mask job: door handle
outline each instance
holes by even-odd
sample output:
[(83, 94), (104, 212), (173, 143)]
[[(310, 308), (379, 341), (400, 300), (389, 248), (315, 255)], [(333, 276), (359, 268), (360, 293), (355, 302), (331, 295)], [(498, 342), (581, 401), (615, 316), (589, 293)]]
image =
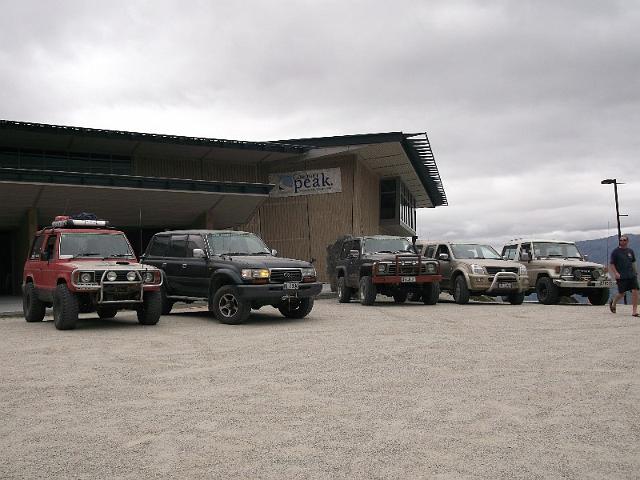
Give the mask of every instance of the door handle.
[(181, 264), (181, 267), (184, 269), (188, 268), (187, 267), (187, 265), (188, 264), (185, 263)]
[(166, 268), (167, 264), (168, 263), (164, 262), (162, 264), (161, 262), (161, 267), (162, 269)]

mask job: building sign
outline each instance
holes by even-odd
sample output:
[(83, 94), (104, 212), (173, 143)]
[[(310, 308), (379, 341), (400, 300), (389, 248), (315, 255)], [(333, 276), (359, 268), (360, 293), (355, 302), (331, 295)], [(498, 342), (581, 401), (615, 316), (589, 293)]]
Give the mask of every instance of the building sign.
[(282, 197), (302, 195), (333, 193), (341, 192), (341, 175), (340, 168), (330, 168), (332, 169), (301, 171), (297, 172), (279, 173), (269, 175), (269, 183), (276, 184), (271, 193), (271, 197)]

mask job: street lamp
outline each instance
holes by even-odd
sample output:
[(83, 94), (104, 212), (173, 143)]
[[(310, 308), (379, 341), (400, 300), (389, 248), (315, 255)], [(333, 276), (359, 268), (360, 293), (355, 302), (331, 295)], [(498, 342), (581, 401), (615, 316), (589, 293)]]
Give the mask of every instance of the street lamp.
[(601, 181), (601, 184), (614, 184), (614, 191), (616, 211), (618, 237), (619, 240), (621, 236), (621, 232), (620, 217), (623, 216), (627, 216), (619, 214), (619, 206), (617, 184), (624, 184), (621, 182), (617, 182), (617, 179), (605, 179)]

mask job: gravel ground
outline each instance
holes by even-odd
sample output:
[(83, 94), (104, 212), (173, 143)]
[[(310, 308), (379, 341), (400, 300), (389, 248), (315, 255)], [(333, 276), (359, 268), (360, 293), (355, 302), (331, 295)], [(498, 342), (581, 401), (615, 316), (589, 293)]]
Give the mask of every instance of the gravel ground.
[(631, 317), (630, 307), (621, 305), (615, 317), (605, 307), (486, 304), (429, 306), (381, 302), (370, 308), (320, 299), (308, 319), (288, 321), (269, 307), (254, 313), (247, 324), (239, 326), (220, 325), (199, 308), (171, 314), (152, 327), (138, 326), (133, 313), (122, 313), (109, 322), (87, 317), (75, 331), (57, 332), (51, 321), (29, 325), (21, 318), (0, 318), (0, 478), (403, 478), (565, 478), (569, 479), (640, 478), (640, 321)]

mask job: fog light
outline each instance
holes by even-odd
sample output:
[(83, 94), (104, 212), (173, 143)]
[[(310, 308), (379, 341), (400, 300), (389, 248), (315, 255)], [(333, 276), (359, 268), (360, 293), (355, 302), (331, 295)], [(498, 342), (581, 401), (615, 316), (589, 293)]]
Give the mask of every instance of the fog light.
[(116, 280), (117, 279), (117, 275), (116, 272), (112, 271), (109, 271), (106, 276), (106, 278), (107, 280), (112, 282)]
[(154, 276), (153, 272), (145, 272), (144, 277), (145, 284), (146, 283), (153, 283), (154, 281)]
[(127, 280), (130, 281), (135, 281), (137, 278), (137, 276), (135, 272), (133, 271), (129, 271), (126, 276)]

